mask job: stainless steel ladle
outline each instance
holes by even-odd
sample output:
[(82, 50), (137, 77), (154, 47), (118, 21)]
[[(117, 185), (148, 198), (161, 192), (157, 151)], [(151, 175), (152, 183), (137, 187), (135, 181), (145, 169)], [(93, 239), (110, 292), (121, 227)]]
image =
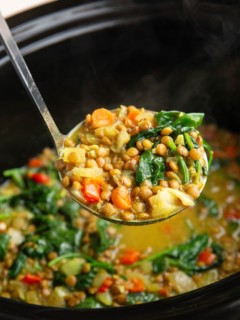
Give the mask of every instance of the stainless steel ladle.
[[(12, 63), (18, 75), (30, 97), (31, 97), (39, 111), (46, 125), (55, 145), (58, 154), (61, 147), (62, 148), (64, 140), (67, 135), (62, 134), (59, 130), (48, 109), (39, 90), (38, 89), (29, 70), (23, 57), (18, 47), (6, 22), (0, 11), (0, 38), (4, 47), (9, 56)], [(138, 220), (126, 221), (113, 217), (109, 218), (94, 210), (89, 207), (84, 203), (82, 203), (75, 197), (70, 193), (72, 197), (76, 201), (83, 207), (98, 217), (109, 221), (115, 223), (129, 225), (142, 225), (154, 223), (165, 220), (175, 215), (187, 207), (179, 207), (179, 209), (166, 217), (156, 217), (152, 219), (144, 220)], [(76, 129), (74, 128), (71, 132), (72, 132)], [(77, 124), (76, 128), (79, 126)]]

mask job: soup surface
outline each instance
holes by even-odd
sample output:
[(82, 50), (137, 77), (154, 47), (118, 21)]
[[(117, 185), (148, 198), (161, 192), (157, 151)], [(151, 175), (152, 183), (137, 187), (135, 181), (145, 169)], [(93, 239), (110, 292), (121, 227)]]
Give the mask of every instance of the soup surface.
[(152, 225), (139, 227), (117, 226), (96, 218), (72, 200), (60, 183), (54, 166), (55, 154), (47, 148), (38, 156), (29, 160), (28, 164), (24, 167), (5, 171), (4, 174), (8, 180), (0, 189), (0, 296), (40, 305), (76, 308), (94, 308), (127, 305), (152, 301), (184, 293), (217, 281), (235, 272), (240, 269), (239, 240), (240, 205), (239, 198), (240, 176), (240, 140), (238, 136), (212, 125), (201, 127), (203, 134), (215, 150), (215, 159), (212, 165), (207, 184), (202, 194), (193, 208), (186, 210), (167, 221)]

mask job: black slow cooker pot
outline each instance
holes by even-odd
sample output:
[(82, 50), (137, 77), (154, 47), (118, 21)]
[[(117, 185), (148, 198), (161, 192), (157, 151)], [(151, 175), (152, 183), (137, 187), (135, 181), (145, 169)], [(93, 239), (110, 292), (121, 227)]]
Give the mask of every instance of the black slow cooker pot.
[[(234, 131), (239, 131), (240, 114), (240, 6), (238, 1), (220, 1), (168, 0), (164, 1), (138, 0), (73, 1), (68, 0), (51, 3), (10, 18), (8, 22), (52, 114), (62, 132), (66, 133), (82, 119), (85, 114), (100, 106), (113, 107), (120, 104), (133, 104), (156, 110), (160, 108), (205, 112), (207, 121), (215, 122)], [(91, 310), (72, 310), (29, 305), (4, 298), (0, 298), (0, 319), (59, 319), (84, 320), (99, 319), (130, 320), (185, 319), (240, 319), (240, 274), (238, 273), (216, 283), (186, 294), (156, 302), (128, 307), (111, 308)], [(46, 146), (53, 146), (46, 129), (42, 123), (36, 110), (29, 100), (2, 47), (0, 45), (0, 103), (1, 107), (0, 126), (1, 143), (0, 148), (0, 170), (25, 164), (28, 158), (39, 152)]]

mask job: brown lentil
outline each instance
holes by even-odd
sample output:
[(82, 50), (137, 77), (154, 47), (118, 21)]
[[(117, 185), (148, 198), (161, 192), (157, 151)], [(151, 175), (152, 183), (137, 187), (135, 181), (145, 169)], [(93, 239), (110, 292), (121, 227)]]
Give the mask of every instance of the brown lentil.
[(183, 156), (186, 157), (188, 156), (189, 152), (186, 147), (182, 146), (183, 145), (178, 145), (177, 150), (178, 153)]
[(174, 130), (170, 127), (166, 127), (161, 130), (161, 135), (166, 136), (170, 135), (173, 131)]
[(180, 185), (178, 181), (176, 180), (170, 180), (168, 183), (170, 188), (177, 189), (179, 189)]
[(108, 217), (112, 216), (117, 213), (117, 209), (110, 203), (106, 203), (102, 209), (102, 213), (106, 216)]
[(140, 122), (139, 127), (139, 131), (147, 130), (151, 128), (152, 126), (151, 122), (148, 120), (144, 120)]
[(98, 167), (102, 168), (105, 164), (105, 159), (103, 157), (100, 157), (96, 158), (96, 160)]
[(144, 186), (140, 188), (140, 190), (139, 194), (141, 199), (144, 200), (148, 199), (152, 194), (152, 191), (147, 187)]
[(144, 150), (148, 150), (152, 148), (153, 144), (153, 142), (148, 139), (144, 139), (143, 141), (142, 139), (142, 145)]
[(113, 169), (113, 165), (109, 163), (106, 163), (103, 168), (105, 169), (103, 170), (109, 171)]
[(67, 188), (70, 184), (70, 180), (69, 176), (65, 175), (63, 179), (62, 178), (62, 183), (65, 188)]
[(161, 143), (157, 145), (156, 150), (157, 154), (161, 155), (159, 156), (164, 156), (166, 155), (168, 150), (166, 146), (164, 146), (166, 145)]
[(130, 157), (134, 157), (138, 155), (139, 154), (139, 150), (136, 148), (132, 147), (127, 150), (127, 155)]
[(178, 166), (176, 162), (174, 161), (170, 161), (169, 164), (169, 166), (173, 172), (178, 172)]
[(65, 138), (64, 141), (64, 146), (67, 147), (75, 147), (75, 143), (72, 139), (68, 138)]
[(62, 160), (64, 159), (58, 159), (55, 163), (55, 168), (59, 171), (61, 171), (65, 169), (66, 165), (64, 161)]
[(161, 139), (161, 143), (167, 146), (168, 146), (169, 141), (173, 141), (172, 137), (168, 136), (163, 136)]
[(199, 160), (200, 158), (201, 160), (202, 155), (200, 150), (198, 149), (191, 149), (189, 153), (190, 158), (195, 161)]
[(192, 185), (194, 186), (190, 186), (186, 188), (188, 189), (186, 190), (189, 195), (193, 198), (195, 199), (199, 197), (200, 192), (198, 188), (199, 187)]
[(160, 180), (159, 185), (162, 187), (166, 188), (170, 185), (168, 185), (168, 181), (164, 180)]
[(70, 287), (75, 287), (75, 286), (77, 282), (77, 278), (73, 275), (68, 275), (65, 280), (66, 284)]
[(136, 145), (139, 150), (143, 150), (144, 149), (142, 144), (142, 140), (138, 141), (137, 141)]
[(128, 188), (130, 188), (132, 186), (132, 182), (130, 178), (126, 176), (121, 176), (120, 178), (120, 182), (125, 186)]

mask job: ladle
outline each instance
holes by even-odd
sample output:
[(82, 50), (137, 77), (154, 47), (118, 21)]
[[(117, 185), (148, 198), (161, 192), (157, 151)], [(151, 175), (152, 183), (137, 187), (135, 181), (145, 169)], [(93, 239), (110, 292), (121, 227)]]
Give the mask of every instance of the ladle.
[[(4, 18), (0, 11), (0, 36), (2, 43), (6, 50), (15, 69), (27, 92), (34, 102), (40, 113), (47, 127), (55, 145), (55, 147), (58, 153), (63, 144), (64, 139), (67, 135), (62, 134), (59, 130), (48, 109), (44, 100), (35, 83), (31, 74), (21, 53)], [(179, 210), (173, 213), (167, 217), (158, 217), (150, 220), (138, 220), (126, 221), (119, 219), (113, 217), (109, 218), (90, 208), (85, 204), (81, 202), (71, 194), (75, 201), (76, 201), (83, 207), (89, 211), (93, 214), (99, 217), (114, 223), (129, 225), (142, 225), (149, 224), (165, 220), (173, 216), (186, 208), (180, 207), (179, 206)], [(71, 130), (72, 133), (75, 129)], [(204, 185), (206, 181), (202, 184)]]

